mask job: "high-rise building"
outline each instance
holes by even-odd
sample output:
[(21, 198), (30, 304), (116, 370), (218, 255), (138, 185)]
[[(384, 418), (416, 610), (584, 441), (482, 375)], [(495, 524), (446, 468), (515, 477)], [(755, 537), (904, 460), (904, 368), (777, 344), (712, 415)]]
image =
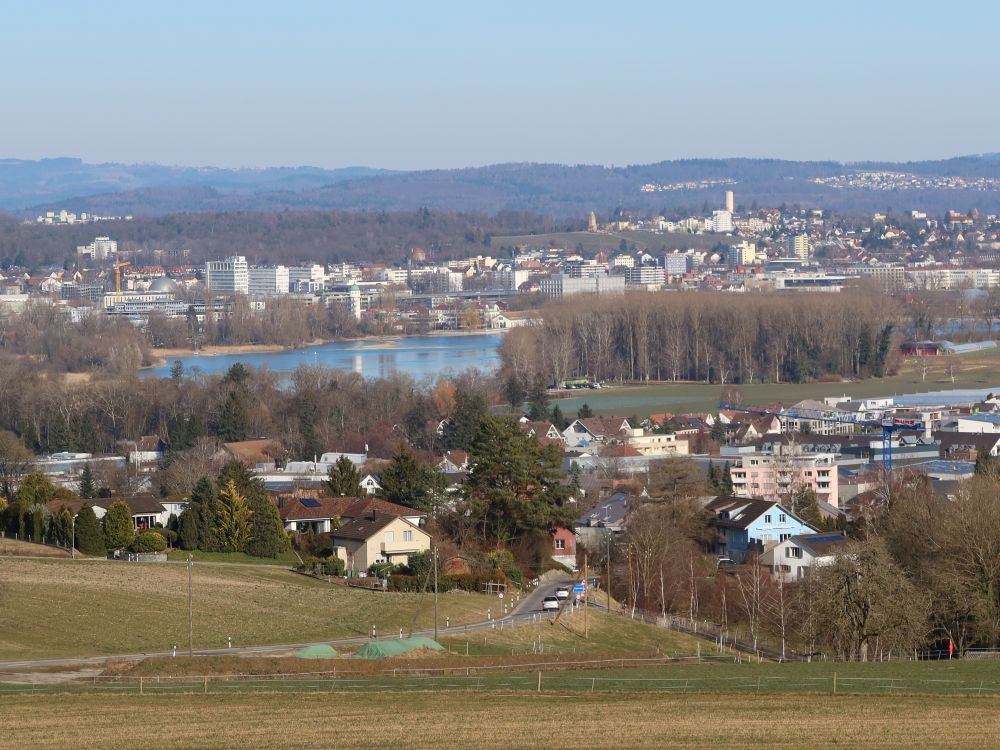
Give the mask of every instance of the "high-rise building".
[(349, 289), (348, 295), (349, 309), (351, 313), (356, 320), (360, 320), (362, 311), (362, 300), (360, 288), (357, 283), (353, 283)]
[(233, 256), (220, 261), (210, 261), (206, 263), (205, 272), (205, 286), (214, 292), (226, 294), (249, 294), (249, 270), (245, 256)]
[(711, 231), (717, 233), (731, 233), (734, 229), (731, 212), (726, 210), (713, 211), (711, 223)]
[(787, 240), (787, 257), (808, 258), (810, 254), (810, 245), (808, 235), (803, 234), (789, 236)]
[(588, 222), (588, 232), (597, 232), (598, 228), (596, 214), (592, 210), (589, 215)]
[(322, 292), (325, 287), (326, 274), (323, 266), (318, 264), (307, 266), (297, 266), (288, 268), (290, 291), (297, 293), (308, 293)]
[(734, 193), (731, 189), (725, 192), (725, 210), (731, 214), (735, 212), (734, 203)]
[(97, 237), (89, 245), (77, 247), (77, 253), (82, 257), (88, 257), (94, 260), (105, 260), (115, 256), (117, 253), (117, 241), (112, 240), (108, 237)]
[(248, 292), (251, 297), (268, 297), (278, 295), (285, 295), (289, 293), (289, 275), (287, 266), (258, 266), (250, 267), (248, 271)]
[(664, 269), (666, 277), (681, 276), (686, 274), (688, 270), (688, 255), (681, 253), (672, 253), (664, 256)]

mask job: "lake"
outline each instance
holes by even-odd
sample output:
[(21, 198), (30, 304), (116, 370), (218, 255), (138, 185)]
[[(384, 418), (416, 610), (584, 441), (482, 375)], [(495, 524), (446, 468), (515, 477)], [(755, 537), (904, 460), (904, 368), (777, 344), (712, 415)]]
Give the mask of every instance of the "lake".
[[(324, 366), (358, 373), (366, 377), (383, 377), (399, 371), (416, 379), (448, 373), (457, 373), (471, 367), (492, 373), (499, 365), (498, 348), (502, 340), (503, 333), (486, 333), (473, 335), (434, 335), (337, 342), (321, 345), (272, 353), (244, 353), (229, 355), (199, 355), (179, 357), (186, 373), (216, 373), (225, 371), (238, 362), (255, 367), (269, 366), (275, 372), (289, 372), (303, 364)], [(176, 358), (163, 367), (144, 369), (143, 376), (168, 376)]]

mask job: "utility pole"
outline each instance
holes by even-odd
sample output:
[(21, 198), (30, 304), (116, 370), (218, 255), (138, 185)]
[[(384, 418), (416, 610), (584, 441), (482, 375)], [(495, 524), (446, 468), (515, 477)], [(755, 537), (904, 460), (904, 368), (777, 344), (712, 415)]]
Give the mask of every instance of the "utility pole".
[(434, 583), (434, 638), (436, 642), (438, 638), (438, 554), (438, 550), (435, 544), (433, 551)]
[(187, 561), (188, 573), (188, 613), (189, 647), (189, 656), (193, 656), (193, 610), (192, 587), (192, 579), (193, 557), (189, 552)]
[(611, 531), (608, 529), (607, 536), (607, 567), (606, 571), (607, 583), (606, 591), (607, 599), (607, 608), (609, 615), (611, 612), (611, 569), (612, 565), (611, 556)]
[(75, 515), (71, 515), (71, 559), (75, 559)]
[(587, 555), (585, 552), (584, 559), (583, 584), (583, 598), (584, 632), (585, 639), (589, 639), (589, 627), (587, 607), (588, 607), (588, 562)]

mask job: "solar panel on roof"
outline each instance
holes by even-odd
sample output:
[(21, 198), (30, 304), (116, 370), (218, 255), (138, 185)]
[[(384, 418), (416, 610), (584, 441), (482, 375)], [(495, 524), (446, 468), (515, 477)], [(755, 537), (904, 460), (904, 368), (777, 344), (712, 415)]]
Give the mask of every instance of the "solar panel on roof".
[(317, 499), (308, 498), (301, 501), (303, 506), (313, 508), (318, 508), (322, 506)]

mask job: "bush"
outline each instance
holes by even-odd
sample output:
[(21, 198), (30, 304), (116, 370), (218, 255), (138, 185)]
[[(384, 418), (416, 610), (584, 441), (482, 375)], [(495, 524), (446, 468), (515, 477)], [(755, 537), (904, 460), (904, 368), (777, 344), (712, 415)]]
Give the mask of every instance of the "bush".
[(139, 533), (130, 545), (130, 551), (138, 553), (155, 553), (165, 551), (167, 542), (163, 535), (157, 531), (151, 530), (147, 530)]
[(341, 558), (335, 557), (329, 557), (321, 562), (321, 574), (329, 576), (343, 576), (346, 566), (345, 562)]

